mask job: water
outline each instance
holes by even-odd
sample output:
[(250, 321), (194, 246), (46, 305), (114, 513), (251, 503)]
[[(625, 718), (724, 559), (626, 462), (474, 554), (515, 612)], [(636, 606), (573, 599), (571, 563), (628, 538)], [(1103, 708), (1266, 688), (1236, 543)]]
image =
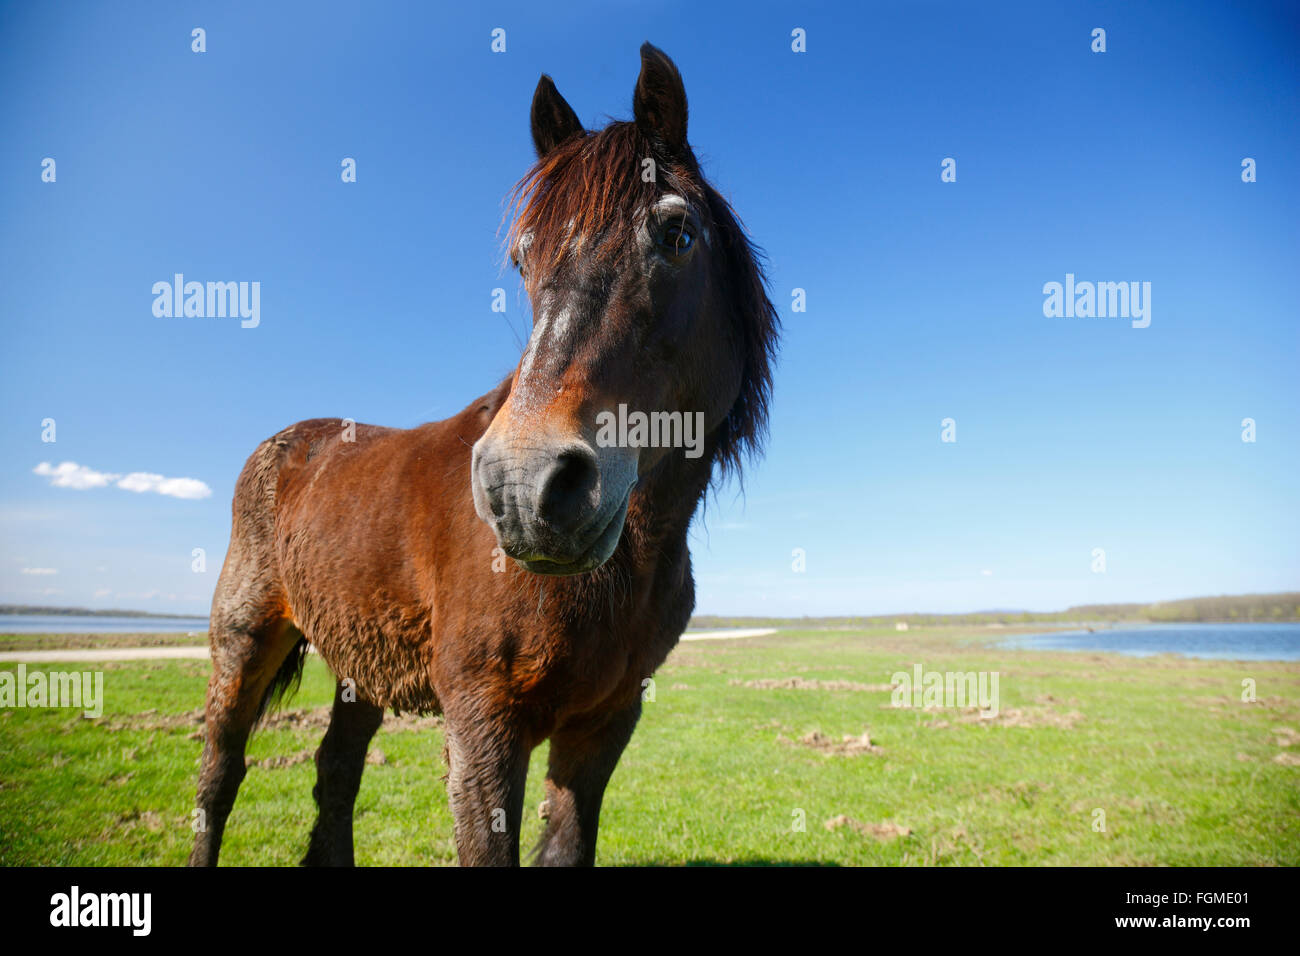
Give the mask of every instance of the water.
[[(1243, 660), (1300, 660), (1300, 624), (1196, 624), (1099, 627), (1092, 634), (1085, 629), (1015, 636), (1002, 640), (1001, 647), (1036, 650), (1108, 652), (1136, 656), (1170, 653), (1199, 658)], [(63, 633), (156, 633), (205, 632), (209, 625), (206, 617), (178, 617), (170, 618), (52, 615), (16, 615), (0, 614), (0, 634)], [(731, 628), (710, 630), (744, 630)]]
[(1018, 636), (1005, 639), (1000, 645), (1009, 648), (1039, 650), (1108, 652), (1140, 657), (1168, 653), (1197, 658), (1243, 660), (1300, 660), (1300, 623), (1225, 624), (1217, 623), (1191, 623), (1135, 626), (1101, 627), (1090, 633), (1087, 629)]
[(24, 615), (0, 614), (0, 634), (21, 634), (44, 633), (58, 634), (75, 633), (150, 633), (207, 632), (209, 620), (205, 617), (178, 617), (170, 618), (154, 617), (47, 615)]

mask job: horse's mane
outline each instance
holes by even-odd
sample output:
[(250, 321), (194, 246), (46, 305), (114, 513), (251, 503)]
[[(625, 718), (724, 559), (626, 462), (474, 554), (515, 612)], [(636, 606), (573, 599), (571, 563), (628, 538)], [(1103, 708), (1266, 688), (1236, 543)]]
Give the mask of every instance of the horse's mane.
[[(597, 246), (588, 252), (597, 257), (616, 254), (636, 228), (638, 217), (661, 195), (672, 192), (685, 197), (708, 216), (711, 241), (720, 254), (719, 275), (727, 300), (734, 304), (742, 356), (742, 378), (739, 393), (721, 429), (716, 457), (724, 474), (738, 472), (745, 459), (760, 452), (766, 432), (774, 359), (779, 331), (779, 317), (768, 296), (762, 253), (750, 240), (730, 204), (705, 180), (688, 146), (684, 155), (669, 155), (663, 146), (647, 137), (634, 122), (613, 122), (600, 131), (571, 136), (538, 161), (511, 192), (506, 213), (511, 220), (506, 247), (513, 250), (522, 235), (529, 234), (526, 268), (535, 276), (556, 269), (575, 243), (587, 237)], [(655, 177), (647, 182), (642, 174), (646, 157), (655, 161)]]

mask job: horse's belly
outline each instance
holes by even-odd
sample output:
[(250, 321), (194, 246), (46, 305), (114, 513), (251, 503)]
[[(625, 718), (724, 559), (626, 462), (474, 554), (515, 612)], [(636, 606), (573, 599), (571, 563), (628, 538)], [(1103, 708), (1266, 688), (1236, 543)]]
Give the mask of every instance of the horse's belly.
[(357, 697), (386, 708), (424, 713), (438, 713), (441, 709), (432, 681), (432, 641), (427, 614), (393, 607), (364, 612), (339, 600), (320, 600), (302, 594), (296, 604), (290, 594), (291, 611), (295, 623), (339, 681), (349, 682)]

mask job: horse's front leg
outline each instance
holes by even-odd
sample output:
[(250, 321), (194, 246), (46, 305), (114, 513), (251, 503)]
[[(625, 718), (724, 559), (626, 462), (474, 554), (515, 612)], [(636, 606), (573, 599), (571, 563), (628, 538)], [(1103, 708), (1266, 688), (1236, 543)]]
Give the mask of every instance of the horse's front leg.
[(465, 866), (519, 866), (519, 839), (529, 754), (517, 723), (504, 713), (486, 714), (476, 709), (468, 714), (446, 713), (446, 743), (445, 756), (448, 767), (447, 787), (455, 824), (455, 835), (460, 865)]
[(614, 769), (632, 734), (640, 714), (641, 707), (639, 697), (631, 706), (564, 725), (552, 735), (546, 784), (546, 807), (547, 825), (535, 850), (535, 864), (543, 866), (594, 866), (597, 834), (603, 794)]

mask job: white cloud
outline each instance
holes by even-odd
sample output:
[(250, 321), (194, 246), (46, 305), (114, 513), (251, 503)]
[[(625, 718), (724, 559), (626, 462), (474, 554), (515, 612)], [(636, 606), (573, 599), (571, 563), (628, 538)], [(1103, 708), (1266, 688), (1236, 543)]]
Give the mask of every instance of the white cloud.
[(27, 575), (54, 575), (58, 573), (57, 569), (37, 567), (29, 568), (26, 567), (21, 569), (21, 573)]
[(212, 494), (210, 487), (200, 480), (186, 477), (168, 478), (159, 474), (140, 472), (133, 472), (126, 475), (102, 472), (71, 462), (63, 462), (56, 467), (47, 462), (42, 462), (33, 470), (35, 474), (49, 478), (52, 486), (82, 490), (103, 487), (115, 482), (118, 488), (139, 493), (152, 492), (167, 496), (184, 499), (200, 499), (208, 497)]
[(141, 472), (134, 472), (125, 476), (117, 483), (117, 487), (140, 493), (152, 491), (160, 494), (183, 499), (199, 499), (209, 497), (212, 493), (210, 488), (202, 481), (191, 478), (167, 478), (161, 475)]
[(94, 591), (94, 597), (99, 598), (108, 596), (112, 594), (112, 590), (108, 588), (102, 588)]
[(93, 488), (104, 487), (120, 477), (120, 475), (100, 472), (72, 462), (64, 462), (56, 467), (47, 462), (42, 462), (33, 470), (35, 474), (50, 478), (52, 486), (83, 490)]
[(994, 572), (990, 569), (985, 569), (980, 572), (982, 576), (993, 576)]

